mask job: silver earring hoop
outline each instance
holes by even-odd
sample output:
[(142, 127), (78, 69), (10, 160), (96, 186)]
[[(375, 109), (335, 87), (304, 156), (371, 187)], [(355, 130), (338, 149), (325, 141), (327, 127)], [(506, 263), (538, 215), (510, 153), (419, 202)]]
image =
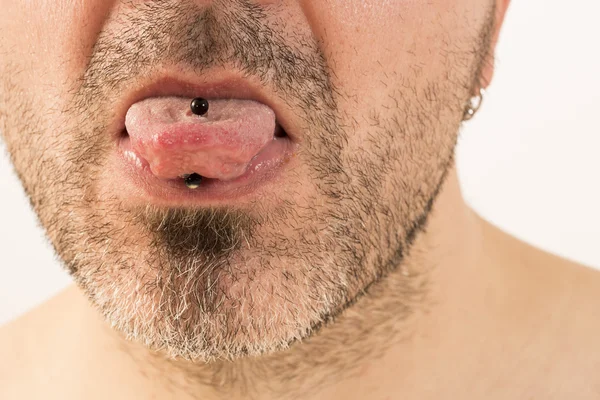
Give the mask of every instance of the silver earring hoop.
[(466, 109), (463, 116), (463, 121), (468, 121), (473, 118), (480, 108), (484, 98), (485, 94), (485, 89), (480, 87), (478, 95), (474, 96), (470, 99)]

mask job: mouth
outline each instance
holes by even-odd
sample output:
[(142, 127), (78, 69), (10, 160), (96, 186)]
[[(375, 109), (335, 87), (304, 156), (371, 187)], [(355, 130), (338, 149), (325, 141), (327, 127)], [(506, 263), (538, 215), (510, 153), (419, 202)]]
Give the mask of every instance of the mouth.
[[(119, 196), (130, 203), (178, 206), (221, 205), (251, 198), (261, 198), (283, 181), (286, 170), (292, 167), (299, 145), (297, 138), (290, 133), (288, 127), (293, 117), (292, 110), (276, 96), (271, 95), (261, 83), (223, 73), (215, 79), (197, 82), (178, 75), (148, 79), (116, 105), (119, 123), (116, 138), (116, 147), (105, 178), (111, 181), (111, 187), (119, 188)], [(207, 102), (205, 115), (195, 115), (193, 100), (200, 98)]]

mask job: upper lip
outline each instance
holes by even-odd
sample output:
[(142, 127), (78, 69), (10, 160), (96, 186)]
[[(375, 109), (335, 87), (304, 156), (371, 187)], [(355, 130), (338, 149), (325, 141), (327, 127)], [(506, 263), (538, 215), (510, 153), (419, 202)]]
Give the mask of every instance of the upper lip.
[(125, 129), (125, 116), (129, 108), (134, 104), (144, 99), (153, 97), (170, 96), (188, 97), (190, 100), (196, 97), (210, 98), (230, 98), (252, 100), (262, 103), (272, 108), (276, 116), (276, 121), (285, 131), (293, 142), (297, 139), (291, 128), (293, 115), (288, 105), (284, 101), (265, 85), (258, 80), (233, 70), (205, 71), (200, 75), (182, 70), (168, 70), (162, 69), (160, 74), (147, 76), (135, 81), (135, 85), (127, 90), (116, 105), (117, 113), (116, 117), (118, 125), (117, 130), (121, 134)]

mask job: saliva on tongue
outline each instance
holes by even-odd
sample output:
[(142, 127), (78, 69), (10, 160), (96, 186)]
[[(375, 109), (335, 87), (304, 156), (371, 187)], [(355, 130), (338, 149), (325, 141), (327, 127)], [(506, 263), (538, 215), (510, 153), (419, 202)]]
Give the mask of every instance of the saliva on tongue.
[(252, 159), (274, 138), (275, 124), (275, 114), (270, 107), (252, 100), (226, 99), (209, 100), (210, 107), (204, 115), (195, 115), (190, 108), (190, 99), (179, 97), (156, 97), (146, 99), (132, 105), (126, 115), (125, 125), (134, 152), (147, 161), (153, 174), (160, 179), (186, 178), (190, 175), (222, 180), (232, 180), (244, 174)]

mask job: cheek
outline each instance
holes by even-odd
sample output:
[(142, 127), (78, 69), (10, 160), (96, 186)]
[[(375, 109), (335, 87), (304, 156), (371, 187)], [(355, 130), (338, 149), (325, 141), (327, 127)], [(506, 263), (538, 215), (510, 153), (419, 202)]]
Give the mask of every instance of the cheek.
[(83, 70), (96, 36), (112, 2), (103, 0), (93, 1), (22, 0), (6, 1), (0, 0), (0, 32), (9, 32), (0, 36), (0, 117), (5, 113), (4, 121), (0, 121), (5, 141), (13, 157), (15, 166), (24, 178), (24, 184), (37, 199), (37, 186), (34, 182), (41, 173), (53, 179), (60, 175), (50, 177), (52, 171), (64, 172), (55, 160), (63, 160), (65, 151), (70, 147), (70, 129), (72, 121), (67, 120), (64, 111), (76, 79)]
[(338, 0), (326, 1), (308, 0), (301, 3), (314, 32), (320, 40), (329, 63), (334, 73), (334, 82), (349, 101), (345, 106), (347, 112), (354, 114), (363, 108), (362, 103), (367, 102), (372, 105), (393, 106), (394, 102), (390, 100), (391, 86), (397, 87), (408, 86), (417, 90), (422, 89), (430, 83), (446, 78), (449, 60), (448, 54), (454, 49), (460, 50), (474, 47), (473, 39), (478, 35), (481, 25), (486, 19), (487, 9), (480, 0), (382, 0), (356, 1)]
[(66, 115), (63, 111), (70, 100), (69, 96), (73, 91), (73, 85), (84, 69), (92, 46), (111, 6), (111, 1), (34, 0), (0, 1), (0, 32), (10, 32), (0, 36), (0, 114), (6, 112), (6, 128), (2, 132), (5, 140), (14, 157), (16, 166), (24, 173), (31, 170), (38, 171), (42, 169), (41, 156), (47, 160), (54, 160), (64, 156), (63, 152), (69, 147), (67, 131), (72, 121), (66, 120)]
[(10, 32), (0, 38), (0, 70), (11, 71), (11, 83), (30, 96), (35, 96), (37, 102), (43, 103), (46, 110), (60, 109), (59, 101), (64, 99), (74, 80), (84, 68), (96, 37), (111, 7), (112, 1), (102, 0), (91, 1), (53, 0), (0, 1), (0, 32)]

